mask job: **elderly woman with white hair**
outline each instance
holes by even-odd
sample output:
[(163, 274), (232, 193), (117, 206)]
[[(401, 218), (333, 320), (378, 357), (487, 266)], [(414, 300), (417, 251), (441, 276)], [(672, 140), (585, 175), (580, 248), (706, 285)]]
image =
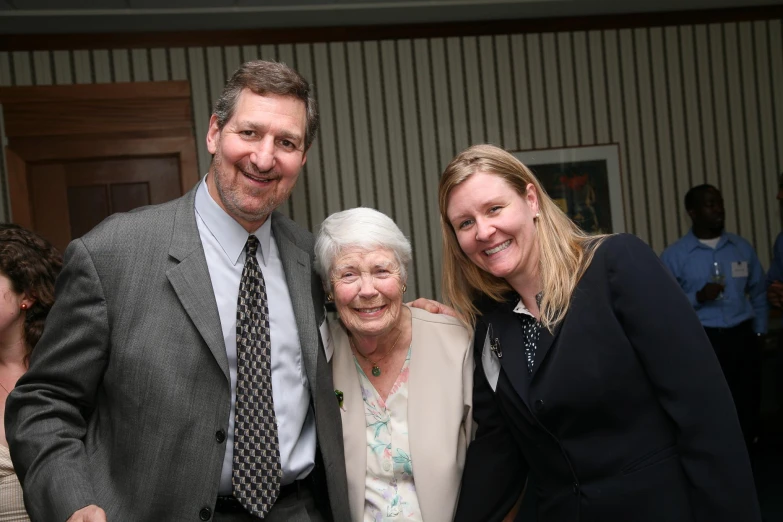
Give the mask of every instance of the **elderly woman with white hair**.
[(327, 299), (335, 303), (339, 318), (330, 324), (331, 338), (327, 353), (333, 352), (333, 379), (341, 409), (351, 516), (354, 522), (396, 520), (436, 522), (453, 520), (466, 451), (471, 433), (472, 362), (469, 332), (458, 320), (445, 315), (437, 315), (403, 304), (408, 265), (411, 260), (411, 244), (393, 221), (381, 212), (367, 208), (355, 208), (333, 214), (323, 222), (316, 243), (316, 266), (328, 293)]

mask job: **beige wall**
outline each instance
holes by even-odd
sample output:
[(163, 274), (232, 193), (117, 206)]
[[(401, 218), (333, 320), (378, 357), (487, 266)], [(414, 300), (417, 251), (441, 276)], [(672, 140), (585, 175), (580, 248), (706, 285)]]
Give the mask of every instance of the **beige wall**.
[[(689, 225), (681, 201), (689, 186), (705, 182), (717, 184), (725, 194), (728, 230), (743, 235), (755, 245), (763, 264), (768, 267), (771, 244), (781, 225), (775, 197), (778, 173), (783, 170), (783, 50), (780, 20), (652, 28), (451, 38), (229, 47), (0, 53), (0, 85), (20, 85), (171, 80), (191, 80), (200, 171), (205, 173), (210, 159), (204, 143), (212, 102), (230, 73), (244, 60), (261, 57), (281, 60), (295, 67), (316, 85), (322, 116), (321, 134), (309, 154), (305, 172), (284, 212), (314, 231), (328, 213), (359, 205), (375, 207), (392, 216), (412, 241), (415, 251), (408, 296), (439, 296), (441, 254), (436, 192), (439, 173), (452, 156), (472, 143), (491, 142), (513, 150), (619, 143), (626, 231), (636, 233), (659, 251), (682, 235)], [(4, 176), (0, 188), (7, 191)]]

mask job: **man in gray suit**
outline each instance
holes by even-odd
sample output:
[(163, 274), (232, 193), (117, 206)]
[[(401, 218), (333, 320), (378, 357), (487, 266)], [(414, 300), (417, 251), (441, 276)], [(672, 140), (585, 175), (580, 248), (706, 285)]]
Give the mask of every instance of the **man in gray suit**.
[(324, 323), (323, 288), (312, 270), (313, 236), (274, 210), (286, 200), (295, 184), (319, 124), (311, 88), (299, 74), (282, 64), (260, 61), (245, 63), (228, 82), (211, 118), (206, 144), (214, 157), (207, 177), (186, 195), (172, 202), (113, 216), (67, 248), (64, 268), (57, 284), (57, 300), (27, 372), (6, 402), (6, 429), (14, 465), (22, 482), (28, 511), (35, 522), (77, 522), (272, 521), (349, 520), (340, 417), (328, 360), (318, 327)]

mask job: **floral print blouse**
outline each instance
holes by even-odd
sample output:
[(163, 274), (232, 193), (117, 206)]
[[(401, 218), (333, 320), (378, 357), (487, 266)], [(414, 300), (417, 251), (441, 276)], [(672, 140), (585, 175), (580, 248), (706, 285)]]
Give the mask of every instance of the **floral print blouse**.
[(406, 359), (398, 377), (385, 401), (380, 396), (357, 362), (355, 362), (359, 376), (366, 417), (367, 465), (364, 522), (403, 521), (421, 521), (422, 518), (415, 487), (409, 446), (407, 417), (409, 366), (411, 353), (409, 348)]

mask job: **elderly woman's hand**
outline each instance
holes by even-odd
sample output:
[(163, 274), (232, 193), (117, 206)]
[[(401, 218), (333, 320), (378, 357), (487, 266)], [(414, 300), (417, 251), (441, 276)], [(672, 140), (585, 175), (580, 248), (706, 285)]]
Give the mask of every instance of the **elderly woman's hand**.
[(423, 309), (431, 313), (449, 315), (453, 317), (458, 317), (456, 312), (451, 308), (436, 301), (424, 298), (419, 298), (407, 304), (408, 306)]

